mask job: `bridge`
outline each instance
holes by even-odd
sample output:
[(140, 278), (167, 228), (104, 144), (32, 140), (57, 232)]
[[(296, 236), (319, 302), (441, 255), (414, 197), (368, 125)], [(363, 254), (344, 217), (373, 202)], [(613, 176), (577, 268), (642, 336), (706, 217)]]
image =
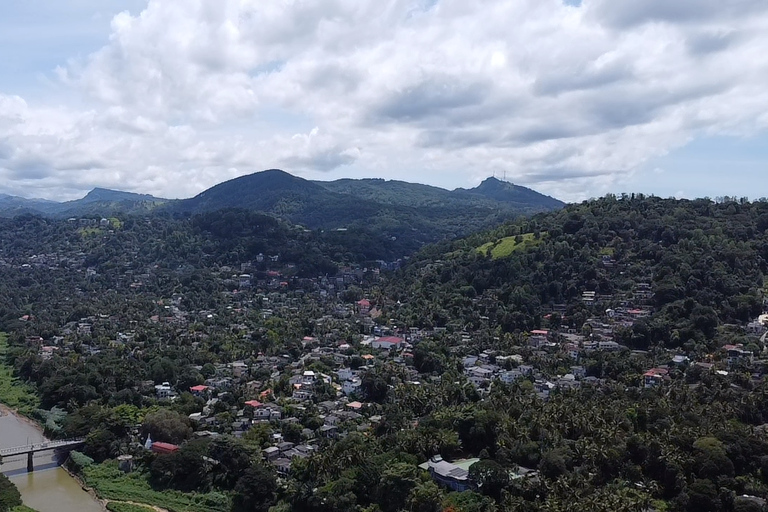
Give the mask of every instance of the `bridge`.
[(68, 452), (72, 449), (83, 444), (85, 440), (83, 437), (76, 439), (49, 441), (21, 446), (0, 449), (0, 461), (6, 457), (12, 457), (27, 454), (27, 472), (34, 472), (34, 453), (58, 450), (59, 451)]

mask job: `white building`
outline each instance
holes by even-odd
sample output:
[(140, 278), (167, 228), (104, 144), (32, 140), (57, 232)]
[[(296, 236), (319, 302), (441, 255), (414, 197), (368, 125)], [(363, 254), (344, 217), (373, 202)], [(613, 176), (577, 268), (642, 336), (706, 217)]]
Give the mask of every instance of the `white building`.
[(175, 396), (175, 393), (169, 383), (170, 382), (162, 382), (164, 383), (155, 386), (156, 395), (158, 399), (167, 399)]

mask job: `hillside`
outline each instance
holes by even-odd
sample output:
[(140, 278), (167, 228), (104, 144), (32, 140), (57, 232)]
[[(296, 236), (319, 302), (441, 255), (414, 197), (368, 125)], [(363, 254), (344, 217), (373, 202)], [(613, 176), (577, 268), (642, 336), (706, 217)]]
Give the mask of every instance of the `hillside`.
[[(678, 347), (692, 343), (712, 344), (720, 325), (746, 323), (761, 313), (763, 285), (768, 269), (768, 203), (717, 203), (707, 200), (671, 200), (643, 196), (619, 199), (610, 197), (569, 206), (562, 210), (507, 224), (497, 229), (429, 247), (417, 254), (392, 287), (394, 295), (410, 303), (401, 313), (406, 317), (420, 311), (419, 322), (427, 326), (456, 322), (465, 326), (498, 325), (507, 332), (546, 327), (545, 315), (560, 310), (564, 324), (578, 329), (590, 315), (601, 314), (607, 309), (635, 306), (652, 311), (648, 319), (622, 334), (621, 340), (633, 347), (645, 349), (655, 345)], [(584, 292), (592, 292), (596, 299), (582, 300)], [(431, 304), (429, 315), (423, 315), (424, 304)]]

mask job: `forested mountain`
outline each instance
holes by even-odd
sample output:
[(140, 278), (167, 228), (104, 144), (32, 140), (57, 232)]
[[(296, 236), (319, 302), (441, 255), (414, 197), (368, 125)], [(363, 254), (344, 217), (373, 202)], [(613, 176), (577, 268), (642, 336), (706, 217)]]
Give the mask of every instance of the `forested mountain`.
[[(193, 198), (169, 204), (168, 209), (174, 212), (193, 212), (210, 211), (225, 207), (238, 207), (269, 213), (311, 228), (357, 230), (375, 238), (382, 235), (391, 240), (402, 256), (412, 252), (424, 244), (458, 236), (478, 229), (490, 227), (521, 214), (529, 214), (559, 208), (564, 203), (529, 190), (495, 180), (485, 182), (475, 190), (451, 192), (435, 187), (396, 181), (374, 180), (341, 180), (330, 182), (309, 181), (278, 170), (269, 170), (237, 178), (217, 185)], [(494, 197), (493, 189), (498, 189)]]
[(523, 208), (529, 207), (535, 205), (548, 210), (555, 210), (564, 206), (564, 203), (549, 196), (546, 196), (526, 187), (517, 185), (492, 177), (485, 180), (475, 188), (469, 189), (457, 189), (450, 193), (452, 197), (465, 199), (471, 197), (474, 201), (479, 197), (483, 197), (487, 199)]
[(57, 217), (75, 217), (85, 215), (167, 214), (172, 215), (187, 215), (233, 208), (245, 209), (268, 214), (314, 229), (351, 230), (372, 241), (378, 249), (367, 251), (371, 253), (378, 251), (379, 258), (404, 257), (425, 244), (464, 235), (479, 229), (486, 229), (517, 216), (560, 208), (564, 203), (534, 191), (490, 178), (474, 189), (449, 191), (440, 188), (397, 181), (367, 180), (308, 181), (279, 170), (269, 170), (241, 177), (216, 185), (192, 198), (180, 200), (167, 200), (151, 196), (96, 188), (81, 199), (62, 203), (9, 196), (0, 197), (0, 216), (11, 216), (28, 213)]
[(127, 214), (144, 214), (149, 213), (168, 200), (148, 195), (99, 188), (95, 188), (84, 197), (76, 200), (60, 202), (38, 199), (28, 199), (16, 196), (0, 195), (0, 217), (11, 217), (24, 214), (34, 214), (60, 218), (72, 216), (91, 215), (109, 216), (116, 213)]
[(457, 189), (450, 191), (437, 187), (394, 180), (372, 179), (343, 179), (332, 181), (315, 181), (315, 183), (331, 191), (354, 196), (379, 203), (404, 206), (454, 208), (480, 207), (518, 209), (522, 212), (529, 212), (559, 209), (564, 206), (563, 202), (522, 186), (515, 185), (490, 177), (473, 189)]

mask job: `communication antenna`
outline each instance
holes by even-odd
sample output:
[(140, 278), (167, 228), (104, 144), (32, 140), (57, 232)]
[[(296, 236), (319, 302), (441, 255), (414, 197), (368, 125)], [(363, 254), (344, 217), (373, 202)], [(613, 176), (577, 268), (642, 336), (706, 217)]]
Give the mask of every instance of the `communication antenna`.
[(501, 180), (505, 182), (507, 181), (506, 178), (506, 170), (504, 170), (503, 173), (503, 180)]

